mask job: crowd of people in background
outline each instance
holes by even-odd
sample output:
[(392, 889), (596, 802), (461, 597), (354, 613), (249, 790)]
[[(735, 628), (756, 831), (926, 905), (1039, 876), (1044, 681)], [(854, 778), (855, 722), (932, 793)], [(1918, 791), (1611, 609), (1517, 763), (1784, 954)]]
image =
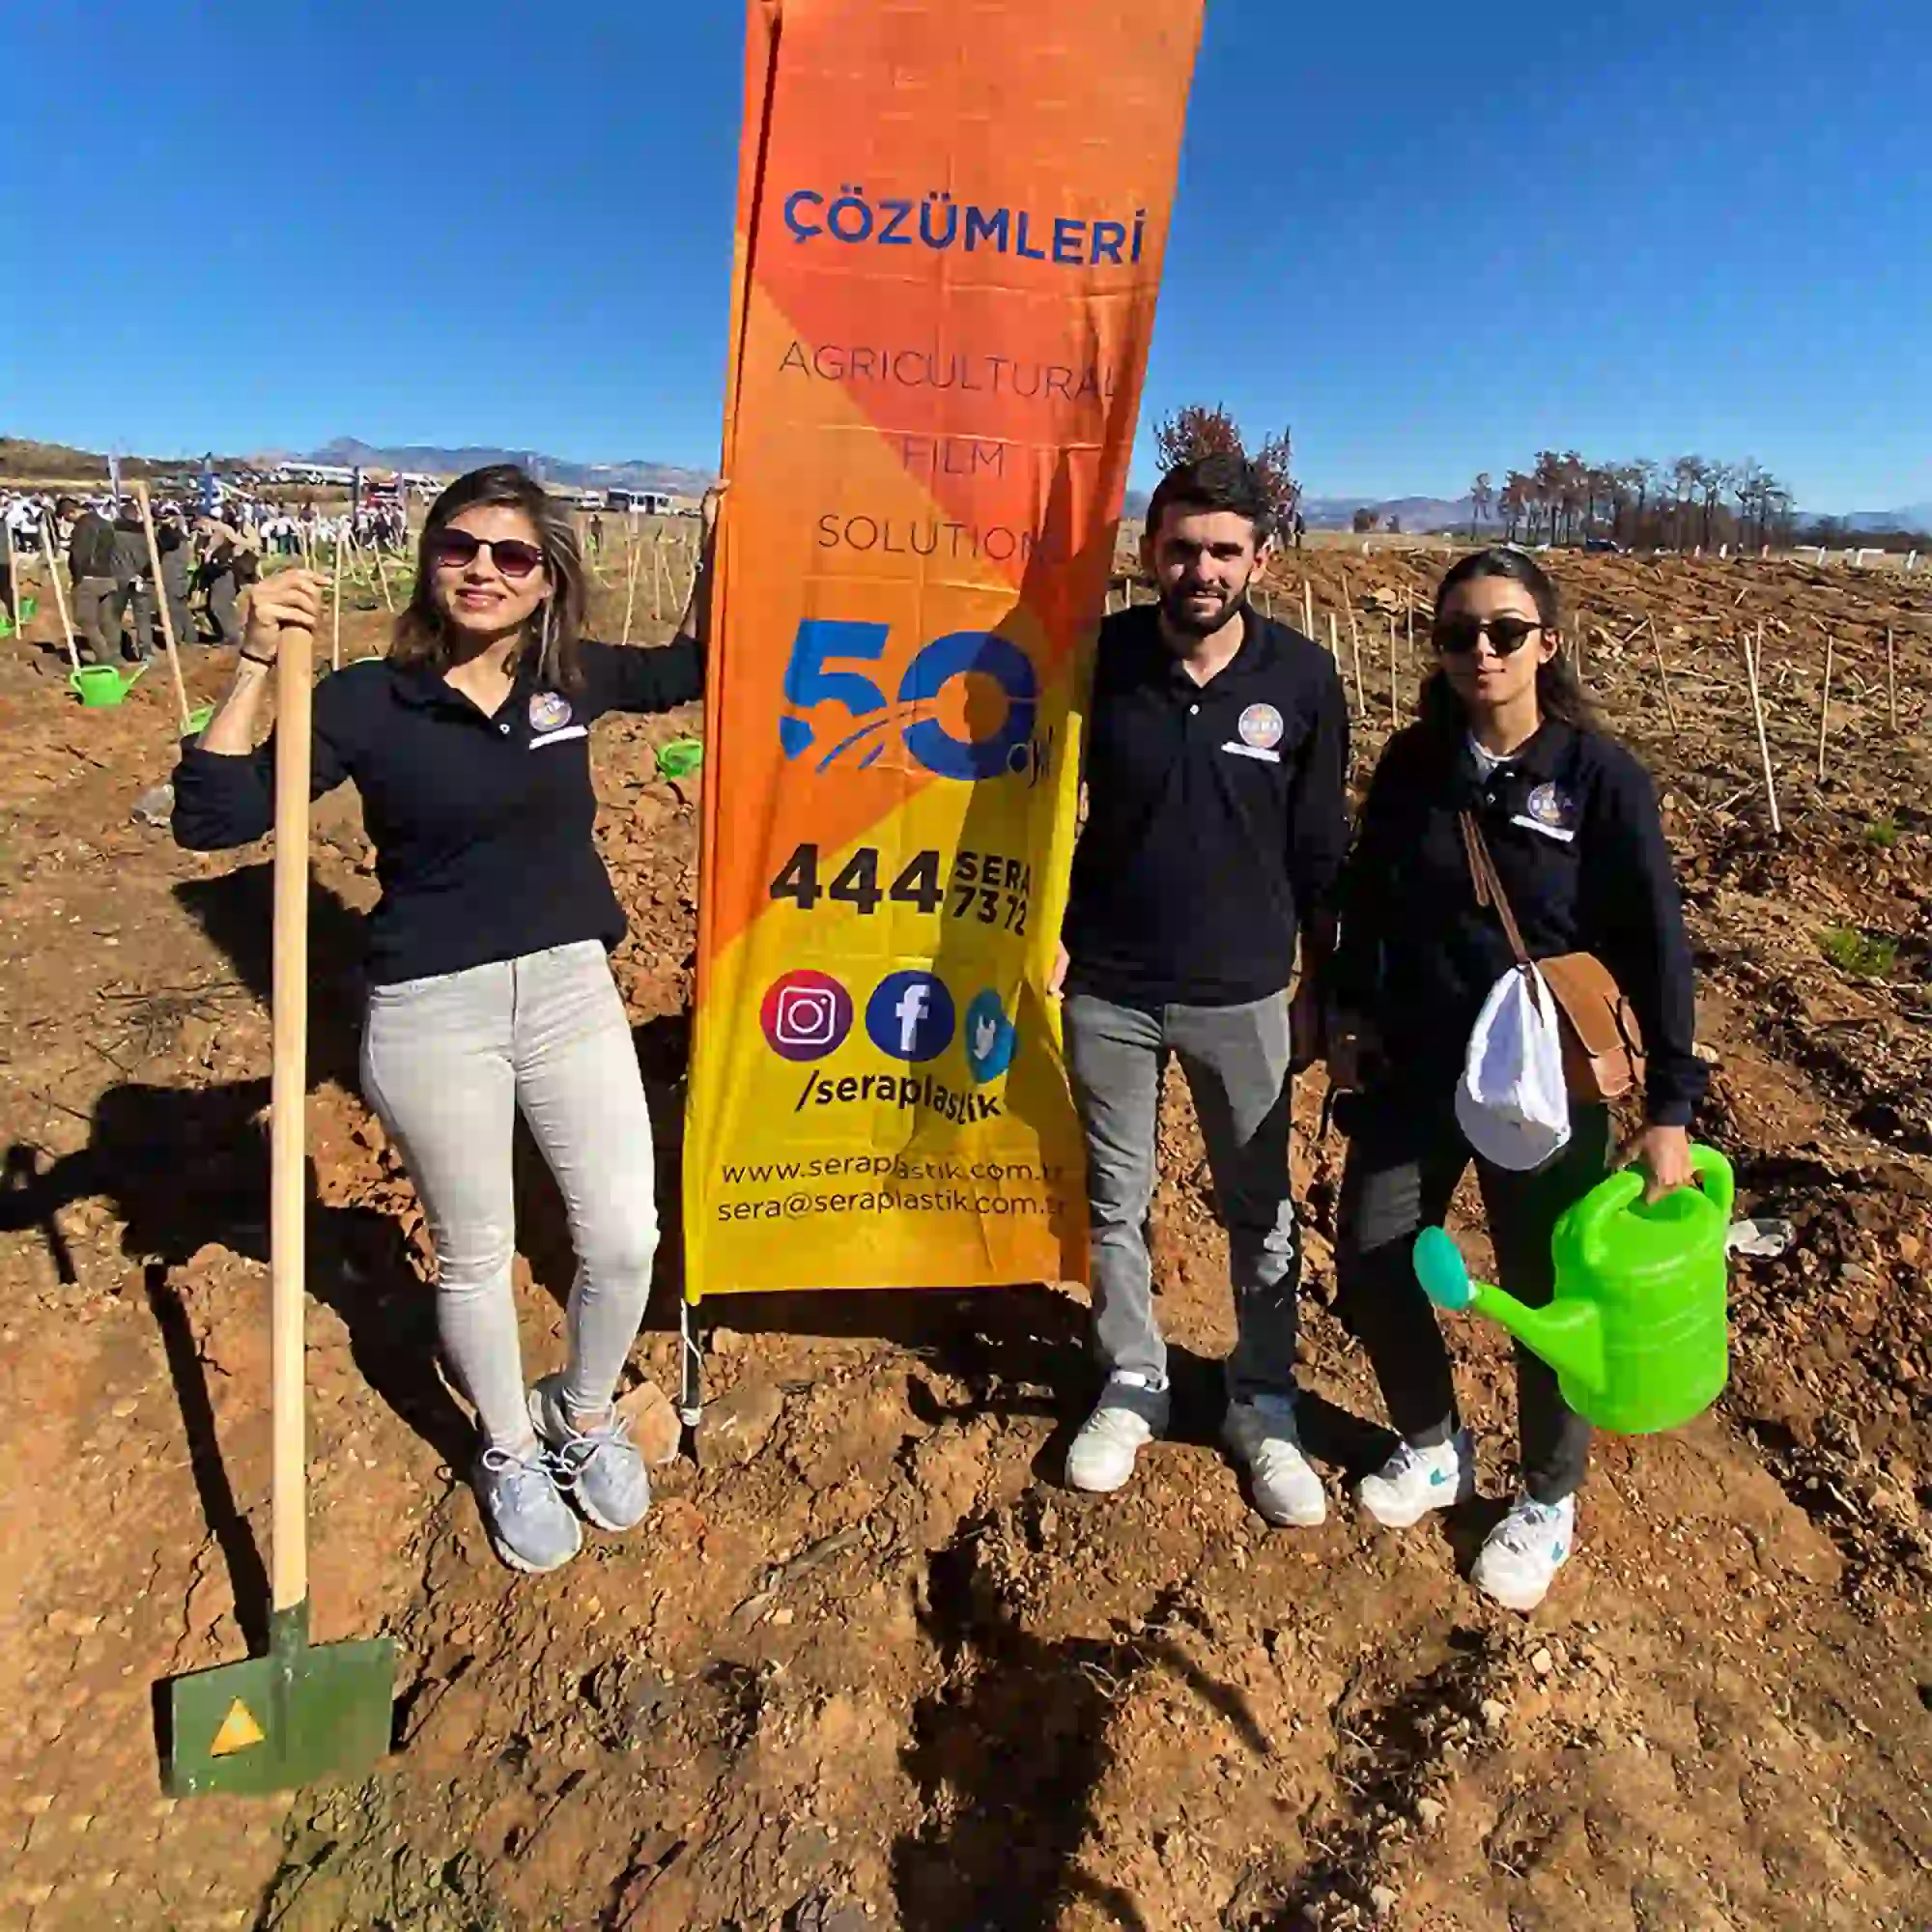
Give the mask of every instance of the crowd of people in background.
[(366, 553), (401, 553), (408, 544), (407, 517), (401, 503), (383, 499), (325, 514), (312, 500), (293, 507), (223, 489), (212, 513), (170, 497), (153, 499), (155, 555), (151, 555), (137, 502), (129, 497), (16, 493), (0, 498), (0, 518), (11, 543), (0, 560), (0, 598), (10, 622), (17, 621), (19, 564), (50, 553), (65, 563), (76, 647), (84, 663), (116, 665), (146, 660), (164, 642), (159, 626), (160, 600), (164, 598), (177, 645), (234, 644), (242, 636), (238, 600), (270, 556), (312, 560), (348, 543)]

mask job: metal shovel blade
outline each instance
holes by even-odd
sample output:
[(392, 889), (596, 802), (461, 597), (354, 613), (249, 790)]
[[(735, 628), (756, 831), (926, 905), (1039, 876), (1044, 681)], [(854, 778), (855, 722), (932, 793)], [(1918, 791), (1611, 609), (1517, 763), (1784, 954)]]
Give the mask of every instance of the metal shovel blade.
[(290, 1609), (270, 1612), (269, 1655), (176, 1678), (168, 1685), (170, 1731), (166, 1782), (170, 1795), (184, 1797), (212, 1793), (263, 1794), (300, 1787), (327, 1776), (364, 1772), (390, 1750), (396, 1662), (393, 1640), (383, 1638), (311, 1646), (308, 1640), (308, 1605), (305, 1600)]

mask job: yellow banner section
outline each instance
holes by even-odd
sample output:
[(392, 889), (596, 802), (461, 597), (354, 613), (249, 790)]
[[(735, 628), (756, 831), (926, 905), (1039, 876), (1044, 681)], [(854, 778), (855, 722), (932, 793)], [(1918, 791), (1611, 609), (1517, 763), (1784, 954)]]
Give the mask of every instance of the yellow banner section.
[(716, 561), (696, 1043), (684, 1154), (688, 1294), (776, 1289), (995, 1285), (1085, 1272), (1081, 1146), (1045, 986), (1061, 918), (1079, 791), (1076, 694), (1102, 604), (1139, 404), (1201, 11), (1200, 0), (1066, 0), (879, 7), (871, 0), (751, 0), (724, 464), (732, 484)]

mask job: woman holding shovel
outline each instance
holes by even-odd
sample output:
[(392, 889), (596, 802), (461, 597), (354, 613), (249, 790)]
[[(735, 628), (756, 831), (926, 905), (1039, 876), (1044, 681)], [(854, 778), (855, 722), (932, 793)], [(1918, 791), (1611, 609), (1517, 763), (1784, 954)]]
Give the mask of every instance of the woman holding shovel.
[[(1550, 1238), (1556, 1219), (1616, 1165), (1643, 1162), (1654, 1199), (1691, 1180), (1688, 1127), (1707, 1081), (1695, 1053), (1691, 959), (1653, 787), (1639, 762), (1599, 729), (1562, 643), (1557, 590), (1528, 555), (1499, 547), (1461, 559), (1439, 584), (1433, 635), (1439, 667), (1423, 690), (1420, 721), (1389, 742), (1375, 774), (1344, 884), (1342, 939), (1331, 983), (1337, 1085), (1354, 1087), (1337, 1112), (1351, 1140), (1342, 1189), (1337, 1264), (1341, 1314), (1367, 1348), (1400, 1441), (1382, 1467), (1360, 1483), (1361, 1505), (1383, 1524), (1404, 1528), (1474, 1493), (1473, 1452), (1460, 1419), (1442, 1333), (1410, 1265), (1415, 1234), (1443, 1220), (1460, 1180), (1474, 1160), (1502, 1282), (1523, 1302), (1546, 1306), (1553, 1291)], [(1634, 1012), (1648, 1056), (1641, 1130), (1617, 1153), (1606, 1106), (1570, 1100), (1569, 1144), (1530, 1172), (1477, 1153), (1455, 1104), (1471, 1029), (1518, 956), (1500, 912), (1476, 890), (1477, 841), (1487, 850), (1530, 957), (1594, 953)], [(1518, 1348), (1520, 1492), (1479, 1552), (1473, 1579), (1492, 1600), (1525, 1611), (1540, 1602), (1574, 1547), (1575, 1494), (1585, 1473), (1589, 1427), (1564, 1404), (1553, 1369)]]
[[(406, 1158), (436, 1245), (439, 1329), (443, 1351), (477, 1411), (482, 1437), (472, 1479), (491, 1544), (512, 1568), (544, 1573), (568, 1561), (582, 1545), (571, 1503), (602, 1529), (629, 1529), (649, 1507), (648, 1472), (613, 1406), (614, 1388), (644, 1314), (658, 1238), (651, 1126), (628, 1021), (606, 958), (626, 923), (592, 839), (595, 812), (586, 734), (603, 713), (664, 711), (701, 696), (709, 606), (698, 575), (679, 638), (662, 650), (612, 646), (584, 639), (585, 578), (571, 520), (525, 471), (501, 465), (463, 476), (433, 504), (422, 534), (415, 588), (385, 658), (354, 664), (314, 690), (314, 795), (351, 779), (359, 788), (383, 894), (368, 923), (371, 990), (362, 1046), (363, 1091)], [(284, 629), (312, 631), (322, 615), (324, 579), (297, 569), (256, 586), (233, 687), (199, 741), (186, 746), (176, 773), (175, 837), (189, 849), (232, 848), (265, 835), (271, 821), (274, 740), (254, 747), (262, 696)], [(569, 1300), (564, 1369), (526, 1390), (513, 1295), (512, 1134), (521, 1110), (560, 1185), (580, 1264)], [(702, 511), (707, 547), (716, 521), (716, 491)]]

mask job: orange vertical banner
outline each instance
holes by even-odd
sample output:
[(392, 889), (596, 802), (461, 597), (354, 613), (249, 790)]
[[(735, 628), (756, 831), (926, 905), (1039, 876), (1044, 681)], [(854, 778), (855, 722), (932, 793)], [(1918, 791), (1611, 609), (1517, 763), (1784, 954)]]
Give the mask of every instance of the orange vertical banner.
[(724, 467), (732, 483), (716, 556), (695, 1053), (684, 1155), (689, 1295), (773, 1289), (996, 1285), (1083, 1273), (1085, 1208), (1080, 1141), (1046, 988), (1064, 904), (1080, 784), (1078, 689), (1104, 602), (1156, 302), (1202, 0), (751, 1)]

